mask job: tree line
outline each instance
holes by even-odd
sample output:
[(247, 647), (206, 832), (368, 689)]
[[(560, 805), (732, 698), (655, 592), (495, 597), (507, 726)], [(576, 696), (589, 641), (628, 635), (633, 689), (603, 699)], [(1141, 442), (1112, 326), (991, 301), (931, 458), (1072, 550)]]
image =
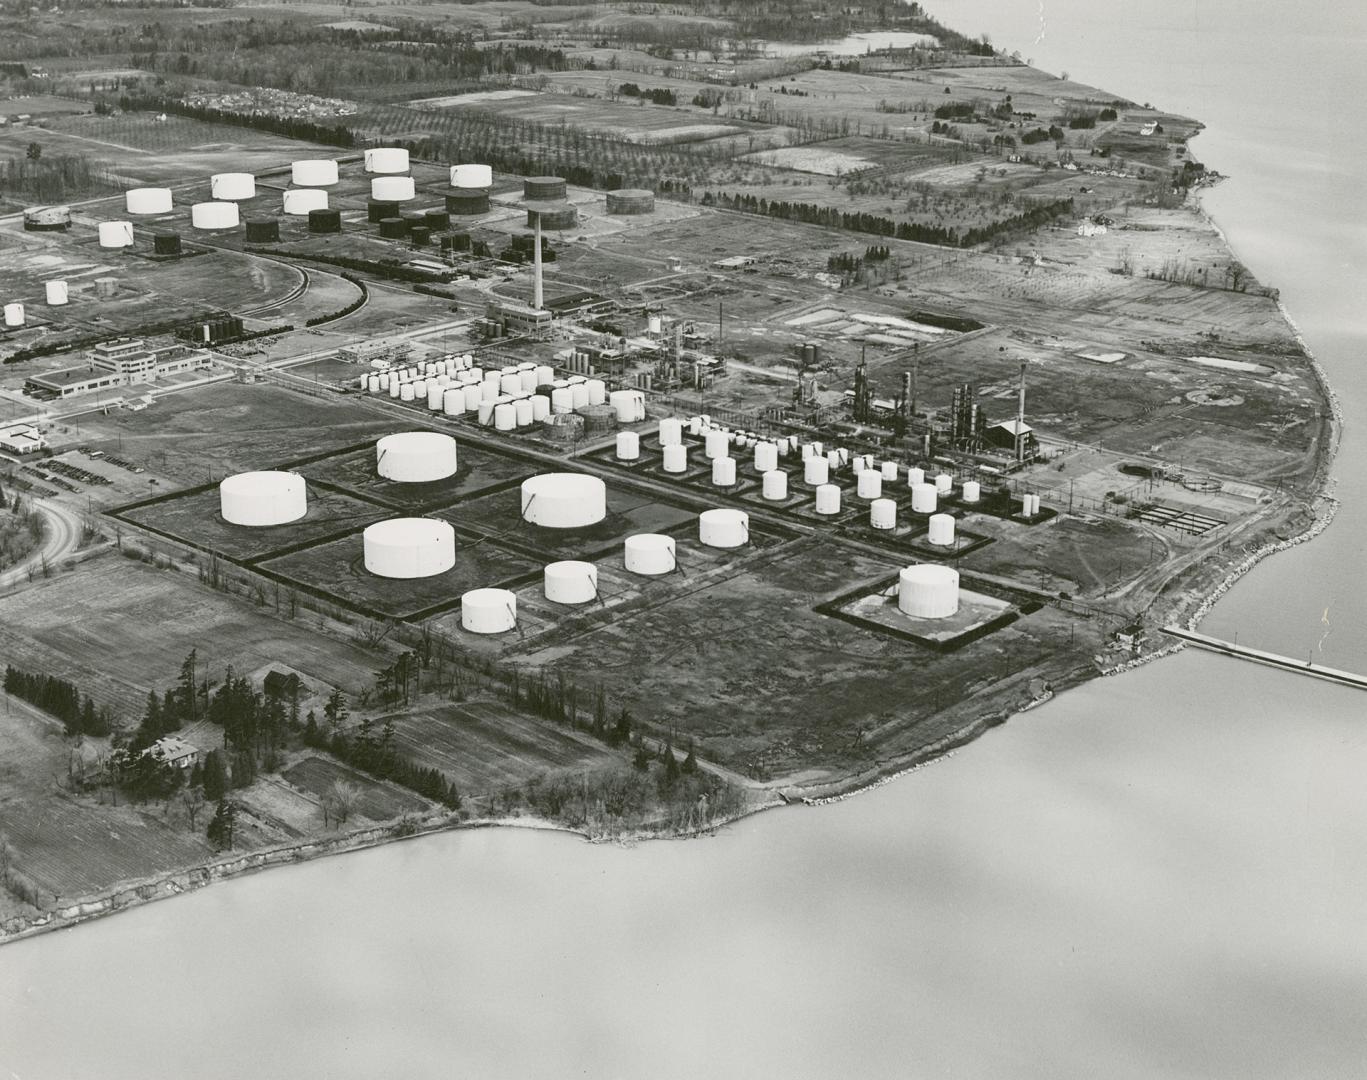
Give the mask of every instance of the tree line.
[(112, 717), (107, 707), (97, 708), (89, 695), (83, 695), (75, 684), (55, 676), (21, 670), (8, 664), (4, 676), (4, 691), (26, 701), (61, 720), (68, 735), (104, 736), (111, 732), (113, 725)]

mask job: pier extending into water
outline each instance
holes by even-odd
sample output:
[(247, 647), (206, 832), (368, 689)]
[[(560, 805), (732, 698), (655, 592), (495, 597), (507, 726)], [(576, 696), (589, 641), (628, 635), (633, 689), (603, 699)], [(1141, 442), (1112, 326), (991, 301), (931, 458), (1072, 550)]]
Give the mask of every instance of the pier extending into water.
[(1367, 676), (1315, 664), (1308, 660), (1304, 661), (1227, 641), (1177, 627), (1164, 627), (1162, 632), (1207, 650), (1296, 673), (1309, 676), (1359, 689), (1367, 690)]

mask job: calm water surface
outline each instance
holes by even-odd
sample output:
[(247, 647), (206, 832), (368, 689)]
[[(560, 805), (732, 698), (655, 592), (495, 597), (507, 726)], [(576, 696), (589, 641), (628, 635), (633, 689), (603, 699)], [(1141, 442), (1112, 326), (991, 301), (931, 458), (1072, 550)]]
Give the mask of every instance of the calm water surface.
[[(1072, 692), (913, 776), (837, 806), (770, 813), (704, 841), (597, 848), (564, 836), (506, 831), (448, 835), (274, 872), (0, 950), (0, 1074), (22, 1077), (545, 1076), (1320, 1077), (1367, 1076), (1367, 696), (1208, 656), (1189, 654)], [(1322, 538), (1266, 563), (1220, 603), (1206, 626), (1254, 643), (1360, 670), (1367, 665), (1362, 444), (1367, 391), (1358, 368), (1367, 352), (1367, 246), (1357, 196), (1367, 157), (1361, 143), (1332, 144), (1336, 109), (1367, 99), (1367, 28), (1358, 12), (1259, 0), (1116, 2), (947, 0), (931, 9), (944, 20), (1083, 80), (1204, 119), (1198, 156), (1235, 179), (1207, 196), (1207, 205), (1261, 279), (1276, 285), (1337, 386), (1350, 421), (1338, 469), (1344, 511)]]

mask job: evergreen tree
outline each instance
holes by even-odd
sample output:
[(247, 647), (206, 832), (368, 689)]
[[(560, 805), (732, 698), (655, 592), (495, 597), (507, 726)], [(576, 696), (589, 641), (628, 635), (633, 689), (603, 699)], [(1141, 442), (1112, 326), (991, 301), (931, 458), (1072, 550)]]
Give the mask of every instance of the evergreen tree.
[(227, 790), (227, 774), (224, 753), (220, 750), (216, 749), (209, 752), (204, 758), (202, 780), (205, 796), (208, 800), (221, 801)]
[(220, 799), (217, 804), (214, 816), (209, 823), (206, 832), (208, 840), (218, 849), (232, 849), (234, 843), (236, 808), (232, 802)]

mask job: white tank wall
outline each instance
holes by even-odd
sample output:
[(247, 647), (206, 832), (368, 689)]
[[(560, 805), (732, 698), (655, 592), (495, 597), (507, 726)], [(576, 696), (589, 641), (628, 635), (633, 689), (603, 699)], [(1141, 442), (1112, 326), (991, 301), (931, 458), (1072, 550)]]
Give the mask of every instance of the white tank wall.
[(928, 542), (934, 545), (947, 546), (953, 545), (955, 534), (955, 519), (949, 514), (938, 513), (931, 516), (928, 523)]
[(455, 188), (478, 189), (485, 189), (490, 187), (494, 181), (491, 166), (483, 164), (458, 164), (450, 168), (450, 185)]
[(951, 568), (932, 564), (922, 564), (902, 569), (899, 576), (898, 606), (903, 613), (916, 618), (936, 619), (951, 616), (957, 612), (959, 603), (959, 573)]
[(606, 486), (600, 478), (576, 473), (547, 473), (529, 478), (521, 484), (521, 510), (523, 518), (530, 523), (549, 528), (581, 528), (600, 522), (606, 515)]
[(827, 515), (839, 513), (841, 506), (841, 490), (838, 486), (831, 484), (823, 484), (817, 487), (815, 501), (815, 509), (817, 513)]
[(934, 481), (936, 490), (938, 494), (943, 495), (950, 493), (953, 483), (952, 478), (949, 474), (941, 473), (936, 476)]
[(727, 508), (719, 508), (702, 512), (699, 516), (699, 541), (706, 546), (720, 548), (733, 548), (745, 545), (749, 539), (749, 515), (744, 511)]
[(882, 478), (880, 473), (874, 470), (866, 468), (858, 474), (857, 485), (857, 496), (866, 499), (875, 499), (881, 497), (882, 491)]
[(333, 185), (339, 183), (339, 171), (337, 161), (332, 159), (302, 159), (291, 163), (291, 182), (301, 187), (319, 187)]
[(68, 303), (69, 297), (68, 283), (64, 280), (50, 280), (45, 283), (45, 301), (50, 306), (60, 306)]
[(676, 444), (663, 447), (663, 468), (666, 473), (683, 473), (687, 471), (688, 465), (688, 448), (682, 445)]
[(879, 498), (872, 501), (870, 505), (870, 524), (874, 529), (889, 530), (896, 528), (897, 504), (893, 499)]
[(736, 460), (728, 456), (713, 458), (712, 465), (712, 482), (714, 486), (730, 487), (736, 483)]
[(617, 418), (620, 423), (633, 423), (645, 420), (645, 402), (644, 393), (638, 390), (618, 390), (611, 393), (609, 397), (609, 402), (617, 412)]
[(598, 570), (593, 563), (569, 560), (557, 562), (546, 565), (543, 576), (543, 589), (546, 599), (556, 603), (571, 604), (580, 604), (594, 601), (598, 595)]
[(779, 452), (776, 444), (769, 442), (757, 442), (753, 449), (753, 466), (756, 472), (764, 474), (777, 469)]
[(171, 188), (152, 187), (150, 188), (133, 188), (125, 192), (126, 211), (130, 214), (141, 215), (153, 215), (170, 213), (173, 208), (173, 194)]
[(495, 634), (510, 631), (516, 627), (516, 595), (507, 589), (486, 589), (467, 591), (461, 598), (461, 625), (466, 631), (483, 634)]
[(829, 465), (824, 457), (813, 456), (804, 463), (804, 483), (816, 486), (827, 484), (829, 480)]
[(414, 181), (411, 177), (403, 176), (380, 176), (371, 180), (371, 197), (378, 201), (406, 201), (415, 198), (415, 188)]
[(240, 221), (240, 213), (236, 203), (227, 201), (213, 201), (194, 204), (191, 209), (191, 223), (194, 228), (202, 230), (218, 230), (238, 227)]
[(617, 432), (615, 444), (615, 451), (617, 459), (631, 461), (638, 460), (640, 456), (640, 450), (639, 435), (635, 432)]
[(963, 502), (968, 503), (975, 503), (980, 501), (981, 495), (980, 483), (977, 481), (965, 481), (962, 487), (962, 492), (961, 497)]
[(120, 248), (133, 245), (134, 240), (133, 225), (126, 221), (107, 221), (99, 223), (98, 227), (99, 247), (104, 248)]
[(448, 522), (429, 518), (396, 518), (376, 523), (366, 527), (363, 532), (364, 564), (367, 571), (381, 577), (407, 579), (433, 576), (452, 569), (455, 559), (454, 530)]
[(405, 173), (409, 168), (409, 153), (406, 149), (397, 147), (368, 148), (364, 154), (364, 167), (367, 172), (384, 174)]
[(673, 537), (662, 534), (637, 534), (626, 538), (624, 545), (624, 563), (626, 570), (637, 574), (653, 576), (672, 572), (676, 567), (676, 543)]
[(211, 195), (214, 200), (246, 200), (256, 196), (255, 179), (252, 174), (243, 172), (215, 173), (211, 178)]
[[(376, 444), (378, 474), (387, 479), (407, 483), (430, 482), (452, 476), (457, 470), (457, 449), (455, 440), (449, 436), (435, 432), (404, 432), (382, 437)], [(411, 384), (403, 384), (409, 391), (411, 397)]]
[(682, 441), (683, 423), (679, 418), (664, 418), (659, 422), (658, 433), (658, 440), (661, 446), (679, 445)]
[(306, 481), (303, 477), (294, 473), (278, 471), (256, 471), (237, 474), (226, 478), (220, 484), (220, 510), (224, 519), (232, 524), (257, 527), (277, 525), (297, 520), (307, 513)]
[(762, 497), (767, 500), (782, 501), (788, 497), (788, 473), (775, 469), (764, 473), (762, 480)]
[(282, 199), (282, 210), (286, 215), (304, 216), (313, 210), (327, 209), (329, 202), (328, 192), (319, 188), (297, 188), (284, 191)]
[(25, 309), (23, 304), (19, 302), (12, 302), (4, 305), (3, 312), (3, 321), (5, 326), (13, 328), (23, 326), (26, 320)]
[(880, 468), (882, 479), (886, 482), (894, 482), (898, 479), (899, 473), (899, 468), (896, 462), (883, 462)]
[(908, 470), (908, 486), (913, 488), (917, 485), (925, 482), (925, 474), (924, 470), (918, 467), (913, 467)]
[(932, 484), (922, 483), (912, 486), (912, 511), (919, 513), (933, 513), (937, 510), (938, 501), (936, 489)]

